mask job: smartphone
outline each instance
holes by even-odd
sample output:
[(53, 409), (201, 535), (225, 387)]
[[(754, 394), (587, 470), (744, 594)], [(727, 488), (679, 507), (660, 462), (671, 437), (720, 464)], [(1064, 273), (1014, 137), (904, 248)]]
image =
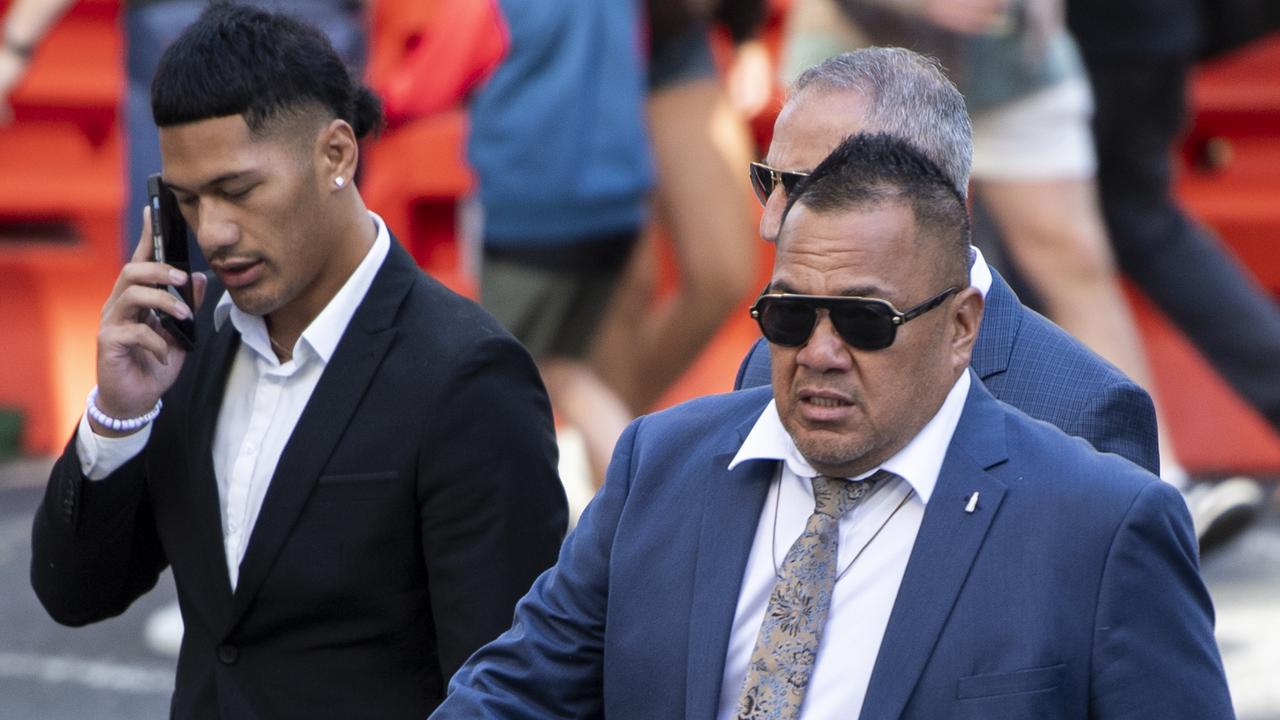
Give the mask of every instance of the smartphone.
[[(191, 270), (188, 239), (188, 227), (180, 212), (175, 195), (164, 183), (159, 173), (148, 176), (148, 188), (154, 260), (169, 265), (189, 274)], [(178, 319), (166, 313), (157, 311), (162, 327), (186, 350), (194, 349), (196, 341), (195, 321)], [(180, 287), (164, 286), (170, 294), (182, 301), (194, 312), (195, 308), (191, 279)]]

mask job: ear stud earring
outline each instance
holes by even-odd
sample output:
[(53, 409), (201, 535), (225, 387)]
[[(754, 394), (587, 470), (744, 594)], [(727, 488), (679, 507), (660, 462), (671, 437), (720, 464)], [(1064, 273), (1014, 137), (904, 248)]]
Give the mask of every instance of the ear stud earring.
[(341, 176), (334, 177), (334, 182), (335, 186), (339, 188), (343, 187), (345, 183), (345, 179)]

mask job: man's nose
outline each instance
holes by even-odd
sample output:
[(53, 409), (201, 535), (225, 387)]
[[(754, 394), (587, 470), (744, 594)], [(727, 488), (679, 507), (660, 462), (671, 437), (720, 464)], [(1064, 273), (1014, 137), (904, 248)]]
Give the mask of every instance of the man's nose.
[(761, 238), (767, 242), (776, 244), (780, 229), (782, 215), (786, 205), (787, 199), (784, 189), (779, 182), (767, 199), (760, 221), (759, 230)]
[(826, 310), (819, 310), (817, 323), (808, 341), (797, 352), (797, 362), (801, 365), (817, 371), (846, 370), (852, 367), (852, 358), (849, 345), (839, 336)]
[(207, 201), (202, 199), (198, 206), (197, 216), (192, 226), (198, 244), (207, 256), (218, 249), (233, 245), (238, 241), (238, 229), (225, 208), (215, 201)]

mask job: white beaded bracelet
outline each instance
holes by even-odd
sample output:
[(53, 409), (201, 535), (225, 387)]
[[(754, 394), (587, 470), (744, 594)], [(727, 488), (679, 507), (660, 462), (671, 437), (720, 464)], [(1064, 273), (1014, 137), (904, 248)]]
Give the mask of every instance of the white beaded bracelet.
[(133, 432), (143, 427), (154, 420), (160, 414), (163, 404), (162, 400), (158, 400), (153, 408), (143, 415), (129, 419), (120, 419), (108, 416), (96, 406), (99, 390), (96, 385), (87, 396), (87, 414), (97, 423), (116, 432)]

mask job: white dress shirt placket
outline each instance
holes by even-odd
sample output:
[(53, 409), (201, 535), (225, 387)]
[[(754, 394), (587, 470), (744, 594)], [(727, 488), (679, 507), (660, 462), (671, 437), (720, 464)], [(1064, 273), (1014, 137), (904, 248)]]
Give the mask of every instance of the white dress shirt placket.
[(290, 379), (300, 367), (294, 360), (277, 366), (259, 355), (254, 358), (258, 377), (255, 387), (249, 420), (234, 460), (228, 480), (224, 515), (224, 545), (233, 590), (238, 578), (238, 567), (244, 556), (249, 538), (267, 488), (259, 485), (269, 483), (279, 459), (277, 454), (263, 453), (263, 440), (274, 436), (272, 429), (277, 423), (281, 397)]

